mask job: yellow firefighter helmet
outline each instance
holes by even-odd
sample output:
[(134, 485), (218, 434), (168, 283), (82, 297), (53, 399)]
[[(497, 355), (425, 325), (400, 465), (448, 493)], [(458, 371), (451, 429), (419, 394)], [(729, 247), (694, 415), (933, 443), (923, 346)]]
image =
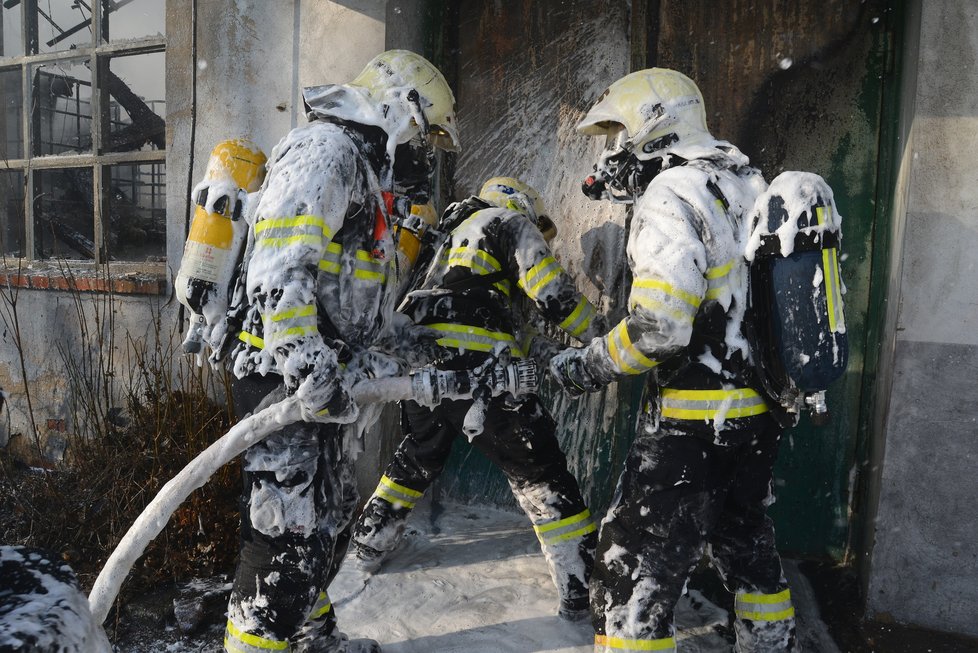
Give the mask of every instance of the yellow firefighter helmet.
[(548, 242), (554, 238), (557, 232), (556, 226), (546, 214), (544, 205), (540, 194), (533, 188), (527, 184), (515, 178), (509, 177), (494, 177), (484, 183), (479, 193), (480, 198), (498, 207), (512, 210), (527, 216), (535, 223)]

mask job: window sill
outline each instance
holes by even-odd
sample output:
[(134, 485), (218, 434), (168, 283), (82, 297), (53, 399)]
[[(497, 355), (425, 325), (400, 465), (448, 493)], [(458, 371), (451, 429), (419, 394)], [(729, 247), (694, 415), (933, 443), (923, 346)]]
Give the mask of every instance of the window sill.
[(166, 263), (154, 263), (94, 265), (90, 263), (50, 264), (43, 262), (34, 262), (29, 265), (9, 261), (0, 265), (0, 288), (80, 292), (98, 292), (125, 295), (166, 295), (168, 291)]

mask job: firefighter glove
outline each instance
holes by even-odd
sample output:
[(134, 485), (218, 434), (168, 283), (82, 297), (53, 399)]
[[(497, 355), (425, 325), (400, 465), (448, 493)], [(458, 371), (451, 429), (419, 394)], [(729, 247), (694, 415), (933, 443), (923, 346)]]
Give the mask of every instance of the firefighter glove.
[(335, 369), (315, 369), (302, 380), (295, 393), (299, 401), (303, 420), (311, 422), (349, 423), (357, 420), (359, 408), (351, 396), (349, 387), (343, 372)]
[(574, 397), (599, 389), (601, 385), (588, 370), (586, 360), (587, 348), (568, 348), (558, 354), (551, 359), (549, 367), (551, 375), (566, 393)]

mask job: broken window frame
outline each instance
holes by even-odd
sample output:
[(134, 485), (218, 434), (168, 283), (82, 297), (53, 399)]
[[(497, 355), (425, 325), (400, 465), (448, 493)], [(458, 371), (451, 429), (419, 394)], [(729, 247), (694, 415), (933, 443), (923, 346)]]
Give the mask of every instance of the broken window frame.
[[(93, 259), (79, 259), (83, 263), (103, 264), (109, 262), (105, 247), (110, 198), (107, 185), (110, 178), (109, 168), (114, 165), (166, 164), (166, 149), (103, 153), (103, 148), (110, 134), (109, 123), (110, 99), (108, 86), (101, 81), (107, 79), (110, 62), (114, 57), (166, 52), (166, 36), (151, 36), (108, 43), (104, 37), (108, 17), (104, 11), (105, 3), (100, 0), (91, 1), (93, 38), (92, 44), (51, 53), (39, 53), (38, 0), (20, 0), (21, 14), (26, 55), (14, 57), (0, 57), (0, 67), (8, 70), (20, 68), (22, 91), (22, 146), (23, 158), (0, 161), (9, 170), (18, 170), (24, 172), (25, 186), (31, 191), (24, 194), (24, 231), (23, 256), (19, 259), (4, 258), (5, 265), (21, 267), (29, 262), (51, 260), (39, 257), (36, 250), (35, 223), (38, 188), (35, 171), (62, 168), (83, 168), (92, 170), (94, 206), (94, 240), (96, 244)], [(33, 76), (38, 67), (62, 61), (86, 59), (90, 64), (92, 93), (91, 152), (77, 154), (34, 155), (36, 127), (39, 112), (33, 111)], [(137, 267), (159, 267), (161, 263), (128, 261)]]

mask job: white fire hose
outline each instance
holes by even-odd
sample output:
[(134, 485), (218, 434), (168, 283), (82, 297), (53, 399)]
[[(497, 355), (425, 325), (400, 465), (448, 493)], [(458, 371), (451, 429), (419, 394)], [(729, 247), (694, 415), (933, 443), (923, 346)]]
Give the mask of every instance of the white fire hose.
[[(98, 624), (104, 622), (125, 578), (148, 544), (163, 530), (173, 513), (192, 491), (204, 485), (215, 472), (254, 444), (283, 427), (300, 419), (298, 399), (289, 397), (242, 420), (201, 453), (164, 486), (138, 517), (112, 553), (96, 580), (89, 596), (90, 609)], [(485, 370), (444, 371), (426, 367), (408, 376), (363, 380), (351, 389), (352, 398), (359, 404), (365, 404), (412, 399), (423, 405), (433, 406), (445, 399), (464, 399), (489, 395), (498, 396), (507, 393), (518, 396), (536, 391), (538, 383), (536, 364), (528, 360), (519, 360), (504, 366), (497, 365)], [(482, 416), (473, 414), (486, 409), (486, 401), (477, 399), (465, 420), (466, 433), (470, 438), (481, 431)]]

